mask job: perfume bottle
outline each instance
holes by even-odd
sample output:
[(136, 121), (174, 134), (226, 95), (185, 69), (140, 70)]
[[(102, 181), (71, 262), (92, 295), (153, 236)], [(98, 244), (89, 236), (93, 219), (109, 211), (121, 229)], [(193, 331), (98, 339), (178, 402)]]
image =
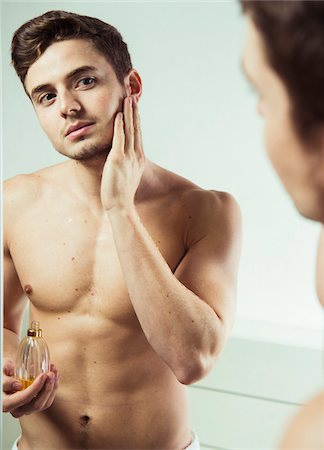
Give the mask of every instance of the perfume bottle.
[(16, 360), (15, 373), (15, 377), (21, 381), (23, 386), (22, 389), (25, 389), (30, 386), (40, 373), (49, 371), (50, 365), (50, 359), (48, 346), (42, 336), (42, 330), (40, 329), (40, 325), (38, 321), (32, 321), (31, 326), (27, 331), (27, 335), (22, 340), (19, 345)]

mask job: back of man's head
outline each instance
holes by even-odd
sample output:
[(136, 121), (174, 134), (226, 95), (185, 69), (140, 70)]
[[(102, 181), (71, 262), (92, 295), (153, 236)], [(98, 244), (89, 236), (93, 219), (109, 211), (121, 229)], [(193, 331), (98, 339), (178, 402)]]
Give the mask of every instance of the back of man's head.
[(291, 114), (292, 119), (298, 133), (304, 141), (316, 136), (316, 131), (324, 126), (324, 2), (318, 1), (267, 1), (241, 0), (243, 11), (249, 15), (260, 34), (264, 45), (265, 54), (270, 65), (280, 77), (285, 85), (290, 97), (292, 109)]

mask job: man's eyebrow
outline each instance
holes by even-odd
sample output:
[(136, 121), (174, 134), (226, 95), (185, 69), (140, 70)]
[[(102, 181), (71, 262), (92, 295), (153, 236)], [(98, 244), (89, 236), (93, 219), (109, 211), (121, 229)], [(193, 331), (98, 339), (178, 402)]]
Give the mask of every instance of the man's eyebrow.
[(85, 65), (86, 66), (82, 66), (74, 70), (67, 74), (66, 79), (72, 78), (85, 72), (92, 71), (97, 71), (97, 68), (93, 66), (89, 66)]
[[(89, 66), (85, 65), (73, 70), (66, 75), (66, 79), (69, 79), (82, 74), (86, 72), (93, 71), (97, 71), (96, 67), (92, 66)], [(52, 85), (48, 83), (37, 86), (33, 89), (32, 90), (30, 96), (32, 99), (38, 94), (47, 90), (51, 89)]]
[(36, 87), (31, 91), (30, 98), (32, 99), (39, 93), (47, 90), (50, 89), (51, 85), (49, 84), (43, 84)]

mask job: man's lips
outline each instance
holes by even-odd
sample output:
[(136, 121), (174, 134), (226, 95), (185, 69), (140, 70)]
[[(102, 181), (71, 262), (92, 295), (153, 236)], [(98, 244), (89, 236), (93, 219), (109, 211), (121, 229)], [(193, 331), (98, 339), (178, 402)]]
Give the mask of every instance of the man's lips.
[(68, 128), (68, 129), (65, 135), (69, 140), (72, 140), (77, 138), (86, 134), (89, 130), (94, 124), (94, 122), (80, 122), (76, 124)]

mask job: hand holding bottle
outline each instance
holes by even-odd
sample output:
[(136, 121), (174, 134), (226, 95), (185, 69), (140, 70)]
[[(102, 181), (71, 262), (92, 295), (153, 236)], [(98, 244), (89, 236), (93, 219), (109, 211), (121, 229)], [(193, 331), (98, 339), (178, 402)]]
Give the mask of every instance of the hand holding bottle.
[(50, 407), (54, 400), (56, 391), (58, 387), (58, 372), (54, 365), (49, 363), (49, 353), (47, 345), (42, 336), (42, 331), (39, 327), (39, 322), (32, 322), (31, 328), (27, 330), (27, 335), (21, 342), (18, 349), (15, 366), (12, 360), (8, 359), (4, 359), (3, 372), (3, 412), (9, 412), (16, 418), (29, 414), (42, 411)]
[(3, 412), (9, 412), (16, 418), (36, 412), (42, 411), (50, 407), (53, 403), (59, 382), (57, 370), (53, 364), (51, 364), (50, 371), (51, 372), (40, 374), (28, 388), (22, 390), (22, 385), (14, 376), (14, 365), (12, 361), (7, 359), (8, 360), (4, 360), (3, 371)]

